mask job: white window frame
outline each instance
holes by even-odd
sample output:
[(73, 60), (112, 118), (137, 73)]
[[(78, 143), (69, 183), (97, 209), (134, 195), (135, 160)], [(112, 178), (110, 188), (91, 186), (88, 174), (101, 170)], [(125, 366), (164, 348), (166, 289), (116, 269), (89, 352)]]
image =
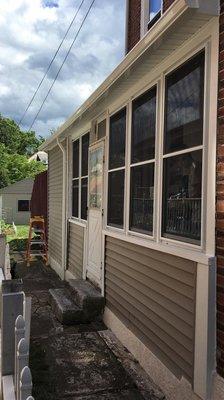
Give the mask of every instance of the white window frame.
[[(140, 31), (140, 37), (142, 38), (148, 31), (148, 25), (151, 20), (150, 19), (150, 0), (141, 0), (141, 12)], [(161, 17), (163, 13), (163, 0), (159, 0), (161, 1)]]
[[(112, 113), (107, 112), (107, 124), (106, 137), (105, 156), (107, 161), (105, 164), (105, 193), (104, 209), (105, 211), (104, 216), (103, 227), (109, 231), (121, 233), (126, 233), (126, 214), (125, 209), (127, 192), (126, 188), (127, 180), (126, 164), (127, 156), (127, 149), (128, 127), (128, 109), (129, 103), (125, 101), (121, 106), (116, 108)], [(110, 124), (110, 119), (120, 111), (124, 110), (122, 109), (126, 109), (126, 123), (125, 146), (125, 163), (123, 167), (113, 169), (109, 170), (109, 146)], [(117, 170), (121, 170), (124, 169), (124, 199), (123, 222), (123, 228), (114, 227), (108, 224), (108, 199), (109, 177), (109, 173)]]
[[(130, 116), (130, 125), (128, 141), (128, 156), (127, 163), (128, 187), (127, 185), (128, 201), (128, 213), (126, 218), (127, 220), (127, 225), (126, 230), (127, 234), (138, 237), (142, 237), (142, 238), (155, 240), (155, 226), (156, 222), (155, 213), (156, 195), (155, 191), (156, 179), (157, 152), (157, 139), (158, 117), (158, 83), (156, 79), (155, 84), (151, 84), (147, 89), (145, 89), (136, 95), (131, 99), (129, 108)], [(156, 88), (156, 113), (155, 136), (155, 157), (152, 159), (146, 161), (142, 161), (137, 163), (131, 163), (131, 157), (132, 135), (132, 106), (134, 101), (147, 92), (154, 88)], [(153, 210), (153, 227), (152, 234), (142, 233), (134, 231), (130, 229), (130, 206), (131, 174), (131, 168), (137, 166), (144, 165), (146, 164), (154, 164), (154, 187)]]
[[(162, 175), (162, 195), (161, 204), (163, 204), (163, 168), (164, 160), (170, 158), (180, 155), (188, 154), (189, 153), (198, 151), (202, 151), (202, 164), (201, 187), (201, 235), (200, 244), (194, 244), (188, 240), (185, 241), (183, 236), (183, 242), (185, 245), (189, 245), (193, 248), (201, 250), (205, 250), (204, 225), (205, 219), (203, 218), (205, 205), (204, 205), (206, 193), (205, 192), (205, 152), (206, 130), (205, 124), (206, 118), (206, 104), (207, 86), (206, 88), (207, 80), (207, 69), (206, 67), (208, 63), (208, 50), (206, 44), (201, 50), (205, 49), (204, 50), (205, 60), (204, 75), (203, 112), (203, 124), (202, 141), (202, 145), (195, 146), (190, 148), (164, 154), (164, 148), (165, 126), (165, 110), (166, 80), (169, 74), (173, 72), (177, 69), (181, 67), (184, 63), (188, 62), (189, 58), (182, 62), (175, 68), (172, 67), (164, 73), (163, 80), (163, 101), (164, 105), (163, 120), (163, 134), (161, 138), (161, 149), (162, 159), (161, 163)], [(181, 243), (182, 241), (174, 238), (176, 237), (170, 238), (162, 235), (162, 221), (163, 215), (161, 215), (159, 240), (164, 243)], [(190, 59), (195, 57), (200, 51), (199, 51), (192, 55)]]
[[(87, 214), (87, 219), (85, 220), (81, 218), (81, 187), (82, 179), (88, 178), (88, 174), (84, 176), (81, 175), (82, 171), (81, 172), (82, 162), (82, 138), (87, 134), (89, 134), (89, 140), (90, 138), (90, 132), (89, 130), (73, 140), (72, 141), (72, 163), (71, 184), (71, 220), (74, 221), (81, 223), (81, 224), (86, 226), (87, 225), (88, 215), (88, 211)], [(73, 145), (75, 141), (79, 141), (79, 175), (77, 178), (73, 178)], [(78, 196), (79, 202), (78, 213), (78, 217), (73, 216), (72, 213), (73, 193), (73, 181), (75, 181), (76, 180), (80, 181), (79, 182), (79, 191)], [(88, 206), (88, 189), (89, 185), (87, 185), (87, 208)], [(89, 167), (88, 165), (88, 169), (89, 171)]]
[[(142, 82), (142, 88), (125, 102), (118, 107), (118, 102), (108, 110), (108, 126), (110, 117), (126, 105), (127, 109), (126, 152), (126, 167), (124, 204), (125, 216), (123, 230), (107, 226), (107, 205), (108, 185), (106, 185), (105, 194), (105, 209), (104, 228), (103, 233), (110, 236), (159, 251), (190, 259), (199, 262), (207, 262), (208, 257), (214, 256), (215, 248), (214, 242), (215, 234), (215, 196), (214, 175), (216, 159), (215, 155), (216, 145), (212, 132), (216, 129), (217, 119), (217, 111), (215, 107), (215, 101), (217, 94), (217, 89), (212, 82), (218, 69), (215, 60), (218, 60), (218, 51), (216, 45), (216, 40), (217, 32), (215, 28), (213, 31), (209, 31), (207, 37), (203, 32), (201, 39), (183, 49), (177, 52), (176, 56), (172, 60), (171, 64), (169, 59), (164, 62), (160, 72), (155, 77), (147, 86)], [(195, 56), (202, 50), (205, 50), (204, 111), (203, 154), (202, 177), (202, 216), (201, 227), (202, 231), (201, 242), (201, 246), (173, 239), (162, 237), (162, 207), (163, 185), (163, 151), (164, 129), (165, 103), (165, 80), (166, 76)], [(156, 154), (155, 158), (161, 160), (155, 163), (154, 208), (154, 236), (152, 237), (128, 230), (127, 221), (129, 221), (130, 188), (130, 172), (128, 172), (127, 163), (130, 165), (130, 149), (131, 127), (132, 119), (131, 108), (132, 100), (147, 91), (157, 84), (157, 117)], [(106, 169), (105, 174), (107, 183), (108, 170)], [(108, 144), (106, 157), (108, 161)], [(109, 135), (107, 131), (107, 143)], [(206, 190), (209, 186), (211, 190)]]

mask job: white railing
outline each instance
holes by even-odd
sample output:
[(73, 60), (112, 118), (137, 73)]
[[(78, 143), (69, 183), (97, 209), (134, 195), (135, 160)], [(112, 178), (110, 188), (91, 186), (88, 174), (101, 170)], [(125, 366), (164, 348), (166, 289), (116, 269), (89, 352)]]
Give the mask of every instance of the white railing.
[[(26, 298), (23, 292), (16, 293), (3, 293), (2, 310), (2, 388), (3, 400), (34, 400), (32, 396), (32, 378), (29, 366), (30, 329), (31, 311), (31, 298)], [(4, 320), (5, 322), (4, 314), (7, 314), (12, 305), (17, 309), (17, 315), (11, 313), (14, 320), (14, 325), (10, 324), (10, 320), (7, 320), (8, 326), (4, 326)], [(4, 345), (8, 348), (4, 353)], [(23, 297), (23, 302), (21, 302), (21, 294)], [(23, 313), (18, 313), (19, 308)], [(14, 300), (12, 303), (12, 297), (13, 296)], [(11, 335), (13, 335), (13, 341), (12, 339)]]

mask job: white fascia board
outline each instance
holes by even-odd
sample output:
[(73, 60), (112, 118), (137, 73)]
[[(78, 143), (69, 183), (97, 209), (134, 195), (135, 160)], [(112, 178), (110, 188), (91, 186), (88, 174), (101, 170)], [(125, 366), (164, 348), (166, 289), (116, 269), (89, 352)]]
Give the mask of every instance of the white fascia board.
[(218, 6), (219, 0), (176, 0), (166, 12), (162, 15), (160, 19), (133, 48), (116, 68), (82, 105), (76, 112), (67, 119), (63, 125), (59, 127), (57, 131), (47, 140), (40, 146), (40, 150), (47, 151), (57, 145), (56, 141), (63, 133), (65, 134), (64, 139), (66, 135), (65, 131), (87, 111), (101, 96), (105, 94), (114, 83), (135, 63), (137, 59), (159, 39), (187, 10), (196, 8), (197, 12), (208, 13), (215, 17), (219, 12), (219, 8)]
[(218, 0), (185, 0), (186, 4), (189, 8), (194, 8), (198, 9), (201, 13), (210, 14), (208, 15), (218, 16), (220, 12), (220, 1)]

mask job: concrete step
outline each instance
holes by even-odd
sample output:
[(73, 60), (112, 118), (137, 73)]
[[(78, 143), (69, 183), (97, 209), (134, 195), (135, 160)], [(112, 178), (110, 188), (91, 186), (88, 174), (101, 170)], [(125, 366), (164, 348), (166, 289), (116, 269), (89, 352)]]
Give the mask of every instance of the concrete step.
[(81, 280), (70, 279), (68, 282), (70, 289), (74, 296), (74, 300), (81, 309), (83, 309), (86, 318), (91, 321), (96, 317), (101, 315), (103, 311), (105, 303), (104, 297), (101, 294), (94, 286), (87, 281)]
[(62, 324), (67, 325), (73, 325), (85, 322), (85, 317), (83, 311), (80, 307), (76, 305), (72, 298), (71, 293), (66, 289), (49, 289), (49, 294), (51, 307), (57, 318)]

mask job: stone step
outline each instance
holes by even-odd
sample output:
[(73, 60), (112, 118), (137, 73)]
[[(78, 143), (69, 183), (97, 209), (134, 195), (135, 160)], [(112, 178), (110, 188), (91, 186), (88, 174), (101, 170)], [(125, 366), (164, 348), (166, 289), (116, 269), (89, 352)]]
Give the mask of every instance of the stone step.
[(85, 315), (88, 320), (92, 320), (96, 317), (101, 315), (103, 311), (105, 303), (104, 297), (101, 294), (94, 286), (87, 281), (81, 280), (70, 279), (68, 282), (70, 289), (74, 296), (74, 300), (81, 309), (83, 309)]
[(78, 306), (76, 304), (73, 300), (70, 291), (66, 289), (49, 289), (49, 294), (51, 307), (57, 318), (62, 324), (67, 325), (73, 325), (85, 322), (85, 317), (82, 309)]

